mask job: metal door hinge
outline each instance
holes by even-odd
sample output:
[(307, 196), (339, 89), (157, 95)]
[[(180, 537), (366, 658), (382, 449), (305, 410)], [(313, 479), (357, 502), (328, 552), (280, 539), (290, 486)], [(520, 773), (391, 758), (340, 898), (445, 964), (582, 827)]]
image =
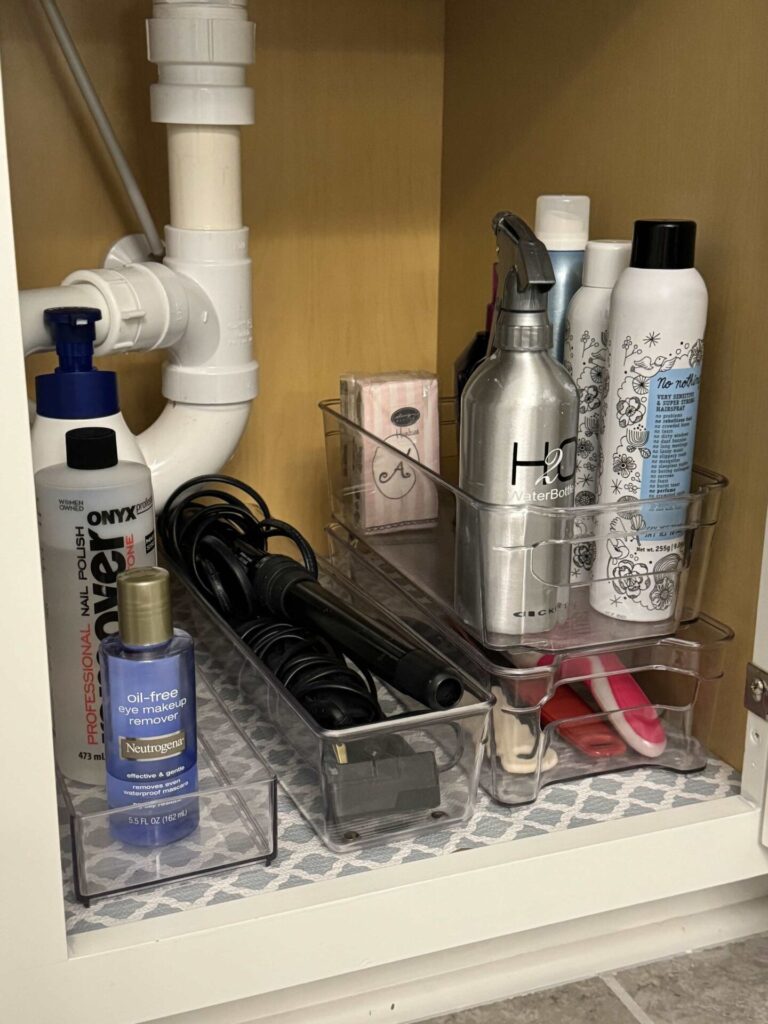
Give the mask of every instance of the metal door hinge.
[(748, 662), (745, 692), (745, 708), (764, 720), (768, 720), (768, 671)]

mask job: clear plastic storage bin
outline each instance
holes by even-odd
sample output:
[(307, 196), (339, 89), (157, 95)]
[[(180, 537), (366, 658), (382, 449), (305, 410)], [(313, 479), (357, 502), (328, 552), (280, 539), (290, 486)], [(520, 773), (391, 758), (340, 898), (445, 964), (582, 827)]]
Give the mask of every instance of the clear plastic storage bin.
[[(198, 792), (190, 794), (113, 809), (108, 809), (104, 790), (59, 777), (60, 790), (69, 825), (72, 849), (75, 896), (87, 905), (91, 900), (258, 861), (270, 862), (277, 854), (276, 777), (212, 690), (199, 666), (196, 673), (198, 734)], [(197, 825), (187, 836), (162, 846), (138, 846), (123, 842), (114, 836), (110, 824), (125, 825), (126, 820), (161, 824), (194, 815)]]
[[(247, 729), (259, 732), (259, 747), (293, 802), (322, 839), (332, 850), (341, 851), (465, 820), (473, 814), (491, 702), (481, 687), (459, 671), (465, 690), (460, 704), (448, 710), (433, 711), (342, 730), (325, 730), (318, 725), (226, 623), (179, 574), (175, 576), (188, 592), (175, 603), (180, 617), (204, 644), (227, 680), (219, 695)], [(384, 622), (391, 630), (406, 635), (414, 647), (429, 647), (424, 638), (408, 632), (388, 613), (367, 598), (350, 582), (321, 561), (321, 582), (366, 615)], [(421, 707), (377, 680), (380, 703), (389, 716), (401, 714)]]
[[(695, 620), (700, 611), (702, 589), (725, 478), (704, 470), (695, 470), (690, 494), (565, 509), (546, 508), (540, 505), (496, 506), (476, 500), (458, 488), (457, 435), (453, 399), (441, 401), (441, 476), (406, 455), (407, 444), (397, 438), (378, 439), (341, 415), (338, 400), (322, 402), (332, 515), (423, 591), (440, 611), (487, 647), (501, 650), (522, 645), (544, 651), (597, 647), (674, 633), (682, 622)], [(398, 500), (412, 488), (419, 497), (418, 508), (431, 510), (411, 525), (377, 529), (359, 511), (382, 499), (378, 476), (395, 472), (398, 476)], [(544, 597), (539, 601), (552, 612), (542, 630), (542, 620), (519, 610), (517, 596), (522, 592), (515, 579)], [(570, 582), (573, 558), (581, 563), (605, 564), (602, 575), (593, 574), (591, 582)], [(459, 534), (463, 556), (461, 573), (456, 573)], [(389, 484), (386, 497), (393, 501)]]
[[(715, 685), (722, 676), (726, 645), (734, 636), (728, 627), (706, 616), (682, 626), (673, 637), (627, 642), (585, 652), (542, 655), (524, 647), (503, 653), (483, 650), (469, 635), (458, 632), (447, 615), (370, 546), (336, 523), (328, 528), (333, 564), (378, 602), (479, 683), (495, 699), (481, 779), (483, 787), (502, 804), (520, 804), (535, 800), (542, 787), (551, 783), (642, 766), (652, 766), (680, 772), (692, 772), (704, 768), (708, 754), (693, 734), (693, 712), (702, 687)], [(649, 705), (625, 707), (615, 712), (599, 711), (590, 691), (594, 684), (606, 687), (630, 674), (648, 699)], [(553, 721), (556, 696), (567, 694), (581, 702), (582, 712), (576, 716), (558, 713)]]

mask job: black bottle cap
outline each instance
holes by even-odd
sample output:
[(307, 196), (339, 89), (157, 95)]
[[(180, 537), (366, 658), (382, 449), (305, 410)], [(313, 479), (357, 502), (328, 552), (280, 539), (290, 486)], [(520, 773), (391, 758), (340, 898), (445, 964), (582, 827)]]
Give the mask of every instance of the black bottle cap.
[(115, 431), (109, 428), (95, 427), (84, 427), (68, 431), (65, 436), (67, 464), (70, 468), (90, 470), (104, 469), (116, 465), (118, 461)]
[(636, 220), (634, 227), (630, 267), (647, 269), (685, 269), (694, 267), (696, 222), (688, 220)]

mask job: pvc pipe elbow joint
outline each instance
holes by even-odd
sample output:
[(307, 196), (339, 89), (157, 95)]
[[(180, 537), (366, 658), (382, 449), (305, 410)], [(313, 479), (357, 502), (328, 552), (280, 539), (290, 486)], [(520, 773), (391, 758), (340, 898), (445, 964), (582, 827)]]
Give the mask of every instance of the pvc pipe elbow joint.
[(215, 471), (224, 466), (234, 453), (247, 424), (252, 404), (248, 401), (243, 403), (215, 405), (198, 405), (169, 402), (155, 422), (137, 438), (138, 443), (145, 460), (152, 472), (153, 490), (156, 510), (160, 511), (170, 495), (180, 483), (202, 474)]
[(88, 285), (98, 293), (100, 301), (95, 303), (102, 311), (105, 333), (101, 341), (97, 330), (96, 346), (98, 355), (114, 354), (130, 350), (146, 351), (174, 346), (181, 340), (187, 328), (189, 304), (188, 295), (183, 283), (175, 273), (159, 262), (132, 263), (119, 269), (77, 270), (63, 281), (63, 287)]

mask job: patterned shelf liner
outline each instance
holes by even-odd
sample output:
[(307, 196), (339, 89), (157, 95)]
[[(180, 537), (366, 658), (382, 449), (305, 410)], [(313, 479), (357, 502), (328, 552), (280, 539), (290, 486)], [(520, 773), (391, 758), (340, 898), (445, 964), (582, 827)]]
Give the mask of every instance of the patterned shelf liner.
[[(68, 829), (62, 826), (61, 847), (68, 934), (72, 935), (105, 927), (157, 917), (311, 883), (450, 854), (461, 851), (606, 821), (730, 796), (739, 793), (739, 776), (733, 769), (712, 758), (703, 772), (685, 776), (650, 767), (556, 784), (545, 787), (536, 803), (511, 809), (495, 803), (481, 790), (473, 818), (463, 826), (438, 829), (424, 834), (342, 854), (334, 854), (324, 846), (284, 792), (278, 791), (278, 856), (273, 865), (253, 864), (100, 900), (85, 908), (75, 900), (72, 884), (72, 866)], [(216, 661), (200, 646), (197, 660), (215, 686)], [(259, 747), (259, 724), (239, 721)], [(104, 857), (114, 855), (105, 848)]]

